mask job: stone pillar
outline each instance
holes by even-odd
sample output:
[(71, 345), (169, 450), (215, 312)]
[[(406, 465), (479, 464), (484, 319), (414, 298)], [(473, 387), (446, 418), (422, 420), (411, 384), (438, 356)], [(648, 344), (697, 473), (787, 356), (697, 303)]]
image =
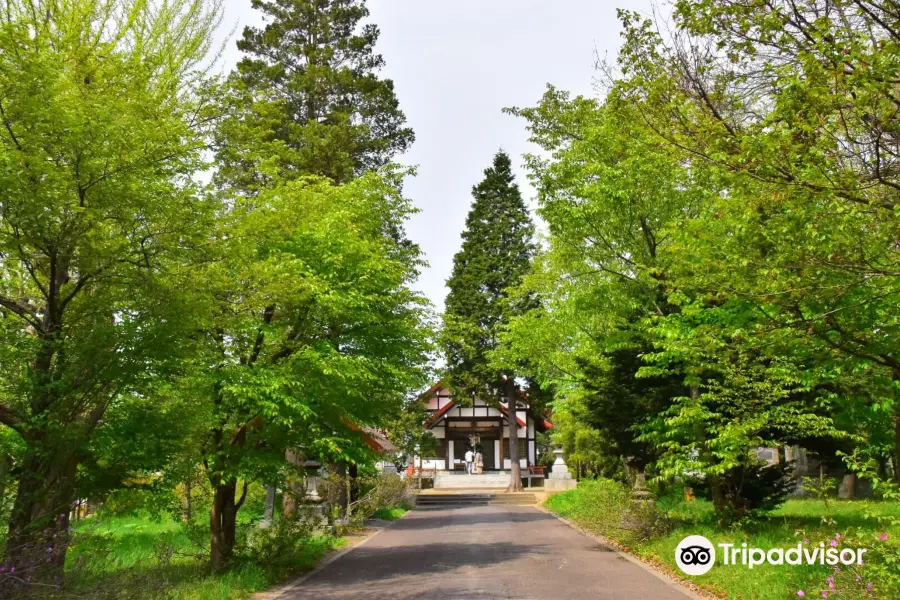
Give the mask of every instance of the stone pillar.
[(448, 463), (446, 467), (448, 471), (454, 470), (455, 466), (455, 459), (454, 440), (448, 440), (447, 444), (448, 448)]
[(843, 477), (838, 493), (838, 497), (842, 499), (854, 499), (856, 494), (857, 478), (856, 474), (850, 473), (846, 473)]
[(646, 482), (645, 474), (643, 470), (636, 470), (634, 478), (634, 484), (632, 490), (632, 495), (633, 499), (642, 502), (652, 502), (652, 493), (648, 488)]
[(548, 491), (561, 491), (577, 488), (577, 481), (572, 478), (572, 474), (570, 473), (563, 457), (563, 448), (557, 447), (553, 452), (556, 457), (550, 473), (548, 477), (545, 481), (545, 489)]
[(503, 461), (501, 444), (501, 440), (494, 440), (494, 461), (495, 463), (494, 468), (501, 470), (503, 469)]
[(274, 509), (276, 490), (275, 486), (268, 486), (267, 491), (264, 510), (264, 517), (260, 524), (260, 528), (268, 528), (272, 525), (274, 514)]

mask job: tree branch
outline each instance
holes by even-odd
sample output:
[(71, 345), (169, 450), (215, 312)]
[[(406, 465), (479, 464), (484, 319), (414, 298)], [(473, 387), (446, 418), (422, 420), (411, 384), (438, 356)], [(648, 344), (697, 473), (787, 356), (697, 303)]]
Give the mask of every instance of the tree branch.
[(6, 405), (0, 405), (0, 423), (7, 426), (21, 434), (23, 431), (24, 421), (14, 413)]

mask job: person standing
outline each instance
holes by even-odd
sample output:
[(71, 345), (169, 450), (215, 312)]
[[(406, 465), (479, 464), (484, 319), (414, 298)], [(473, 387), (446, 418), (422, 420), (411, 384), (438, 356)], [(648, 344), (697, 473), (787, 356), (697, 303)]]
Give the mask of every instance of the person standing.
[(466, 468), (468, 474), (472, 475), (474, 455), (471, 449), (468, 449), (465, 454)]

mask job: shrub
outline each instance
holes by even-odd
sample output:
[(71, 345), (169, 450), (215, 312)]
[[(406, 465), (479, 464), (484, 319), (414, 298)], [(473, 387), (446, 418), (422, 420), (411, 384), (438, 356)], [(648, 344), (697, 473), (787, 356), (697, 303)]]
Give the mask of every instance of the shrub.
[(313, 507), (300, 506), (288, 516), (275, 520), (270, 527), (264, 528), (254, 524), (247, 527), (241, 528), (244, 534), (239, 551), (242, 556), (257, 564), (277, 567), (287, 567), (294, 563), (308, 541), (322, 524), (322, 518)]
[(640, 502), (632, 499), (630, 489), (619, 482), (608, 479), (580, 480), (579, 489), (555, 495), (548, 500), (548, 504), (551, 509), (578, 522), (593, 531), (627, 546), (637, 543), (643, 542), (666, 533), (671, 528), (670, 519), (652, 502)]
[[(796, 481), (793, 475), (793, 466), (789, 463), (782, 463), (771, 465), (764, 463), (753, 463), (732, 468), (721, 477), (723, 494), (725, 503), (723, 514), (716, 514), (720, 521), (727, 523), (735, 523), (747, 519), (757, 519), (772, 511), (785, 502), (789, 494), (795, 489)], [(692, 488), (698, 497), (712, 499), (708, 482), (702, 478), (688, 478), (684, 481)]]
[(795, 480), (793, 476), (793, 466), (789, 463), (782, 463), (771, 465), (756, 463), (735, 468), (730, 471), (724, 480), (724, 493), (727, 506), (733, 511), (735, 517), (740, 518), (747, 516), (757, 517), (772, 511), (785, 502), (788, 495), (795, 487)]

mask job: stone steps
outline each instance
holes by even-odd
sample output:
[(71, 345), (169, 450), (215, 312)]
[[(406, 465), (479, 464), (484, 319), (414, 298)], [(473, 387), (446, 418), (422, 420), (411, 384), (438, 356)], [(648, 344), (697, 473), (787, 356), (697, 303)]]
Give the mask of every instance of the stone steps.
[(464, 473), (456, 473), (438, 472), (435, 477), (434, 486), (435, 489), (460, 489), (483, 488), (505, 488), (509, 485), (510, 475), (507, 473), (492, 473), (476, 475), (471, 475)]
[(482, 493), (466, 492), (468, 493), (454, 492), (441, 493), (435, 492), (417, 494), (416, 501), (416, 507), (444, 507), (490, 505), (534, 505), (537, 501), (535, 494), (526, 492), (522, 493), (506, 493), (502, 492)]

